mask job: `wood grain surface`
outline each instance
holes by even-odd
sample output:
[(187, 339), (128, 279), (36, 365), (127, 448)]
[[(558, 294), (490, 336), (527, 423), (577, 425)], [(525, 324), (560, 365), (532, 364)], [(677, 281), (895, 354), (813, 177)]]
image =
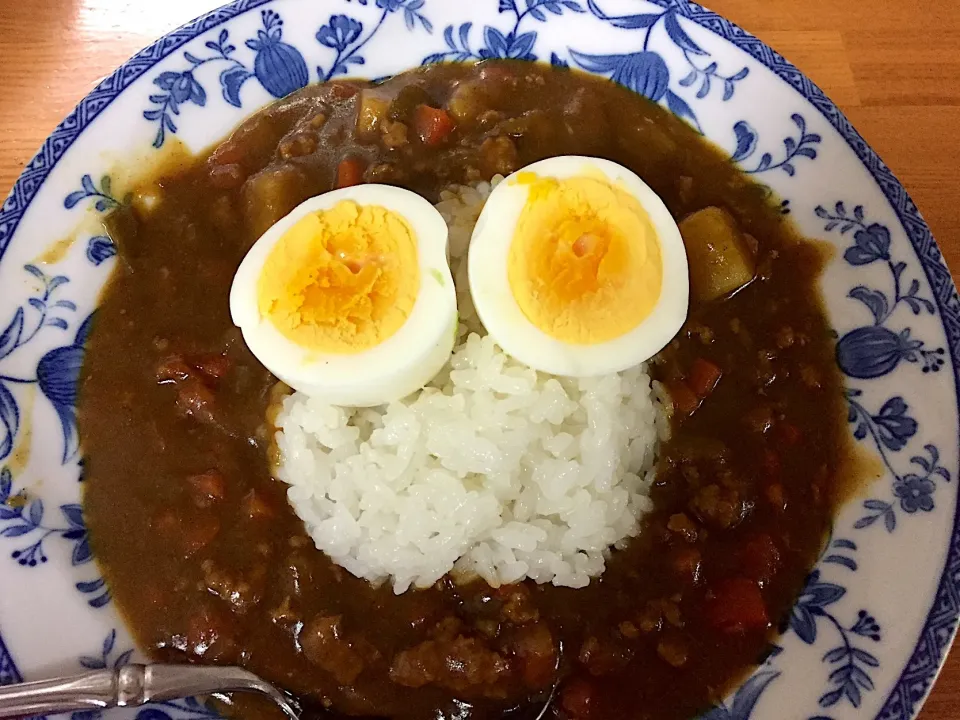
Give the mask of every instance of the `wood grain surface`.
[[(946, 0), (864, 0), (855, 3), (832, 0), (707, 0), (710, 7), (760, 37), (809, 75), (841, 108), (907, 188), (924, 215), (955, 273), (960, 267), (960, 184), (955, 179), (960, 151), (960, 4)], [(214, 0), (0, 0), (0, 197), (5, 195), (26, 163), (52, 129), (98, 81), (145, 44), (220, 3)], [(952, 720), (960, 716), (960, 653), (953, 653), (921, 715), (921, 720)]]

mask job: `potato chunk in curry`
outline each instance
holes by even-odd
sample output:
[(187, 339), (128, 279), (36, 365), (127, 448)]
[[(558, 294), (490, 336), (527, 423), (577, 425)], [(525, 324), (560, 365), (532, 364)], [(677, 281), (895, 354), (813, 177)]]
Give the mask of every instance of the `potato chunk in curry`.
[(695, 301), (703, 303), (710, 302), (730, 294), (750, 283), (755, 275), (756, 267), (755, 255), (745, 236), (728, 212), (718, 207), (707, 207), (690, 215), (680, 222), (679, 227), (687, 253), (690, 277), (691, 295)]

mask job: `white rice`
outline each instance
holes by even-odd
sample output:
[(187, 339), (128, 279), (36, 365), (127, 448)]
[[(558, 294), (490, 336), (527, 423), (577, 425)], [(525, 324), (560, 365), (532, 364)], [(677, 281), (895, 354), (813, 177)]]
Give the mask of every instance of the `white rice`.
[(466, 280), (466, 252), (472, 230), (492, 185), (482, 184), (445, 191), (437, 206), (450, 226), (451, 256), (461, 318), (457, 344), (446, 368), (423, 391), (379, 409), (357, 409), (331, 406), (297, 393), (285, 398), (277, 418), (278, 478), (289, 484), (288, 499), (318, 547), (345, 569), (376, 584), (390, 579), (397, 594), (411, 587), (428, 587), (449, 572), (466, 577), (480, 576), (494, 587), (524, 579), (579, 588), (603, 572), (608, 551), (638, 533), (640, 517), (651, 510), (649, 495), (658, 441), (667, 428), (645, 367), (591, 379), (558, 378), (537, 372), (505, 355), (484, 332), (473, 309)]

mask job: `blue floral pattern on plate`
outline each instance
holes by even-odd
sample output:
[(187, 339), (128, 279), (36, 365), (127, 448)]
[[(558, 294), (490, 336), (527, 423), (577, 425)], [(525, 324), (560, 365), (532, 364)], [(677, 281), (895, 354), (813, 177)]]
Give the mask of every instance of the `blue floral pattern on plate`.
[[(850, 381), (846, 394), (851, 435), (878, 456), (885, 474), (837, 517), (837, 532), (817, 566), (767, 661), (726, 700), (705, 714), (709, 720), (781, 719), (784, 688), (805, 701), (791, 705), (793, 717), (812, 720), (912, 718), (952, 637), (960, 609), (960, 543), (952, 543), (957, 455), (956, 351), (960, 348), (960, 300), (926, 226), (902, 188), (833, 104), (801, 73), (762, 43), (723, 19), (687, 0), (481, 0), (471, 4), (421, 0), (241, 0), (193, 22), (140, 53), (96, 88), (49, 138), (0, 210), (0, 543), (5, 593), (0, 598), (0, 683), (56, 662), (44, 645), (7, 629), (30, 626), (25, 610), (36, 593), (60, 592), (61, 617), (45, 619), (59, 632), (57, 647), (75, 648), (82, 666), (112, 667), (132, 644), (114, 613), (104, 578), (92, 575), (85, 527), (78, 503), (78, 451), (75, 414), (76, 380), (98, 290), (116, 251), (106, 232), (85, 232), (82, 247), (48, 266), (34, 257), (37, 243), (88, 219), (96, 222), (129, 199), (99, 155), (93, 120), (139, 147), (163, 147), (173, 133), (192, 150), (206, 146), (263, 104), (314, 81), (359, 74), (375, 78), (426, 62), (457, 62), (497, 57), (533, 59), (601, 74), (663, 104), (722, 146), (745, 171), (762, 177), (804, 231), (835, 242), (839, 251), (824, 283), (827, 306), (838, 330), (837, 362)], [(140, 710), (143, 720), (211, 717), (212, 711), (193, 700)], [(923, 596), (923, 604), (870, 595), (864, 579), (882, 577), (902, 595)], [(118, 98), (135, 100), (134, 112), (125, 111)], [(70, 583), (51, 584), (53, 570)]]
[(238, 108), (242, 106), (240, 91), (246, 81), (254, 77), (274, 98), (281, 98), (305, 86), (309, 80), (308, 68), (300, 51), (283, 40), (283, 20), (274, 10), (265, 10), (261, 12), (262, 26), (253, 37), (246, 40), (244, 45), (254, 53), (252, 69), (232, 55), (238, 48), (229, 42), (229, 31), (222, 29), (216, 38), (205, 42), (205, 48), (212, 53), (202, 56), (185, 51), (183, 56), (191, 68), (182, 72), (168, 71), (159, 74), (152, 82), (161, 90), (148, 98), (154, 107), (143, 112), (144, 119), (159, 123), (153, 146), (159, 148), (164, 144), (167, 132), (176, 133), (178, 129), (172, 117), (179, 115), (182, 105), (193, 104), (202, 107), (207, 104), (207, 93), (195, 76), (195, 70), (208, 63), (226, 64), (219, 77), (223, 98), (228, 103)]
[(756, 174), (779, 169), (792, 177), (796, 172), (796, 161), (801, 158), (817, 159), (816, 146), (823, 141), (818, 133), (808, 133), (805, 119), (800, 113), (793, 113), (790, 118), (797, 127), (797, 134), (786, 137), (783, 141), (784, 150), (782, 159), (777, 159), (769, 152), (764, 152), (755, 165), (747, 166), (746, 161), (755, 155), (758, 145), (758, 134), (747, 121), (741, 120), (732, 127), (736, 138), (736, 146), (731, 159), (744, 166), (744, 170), (749, 174)]
[[(335, 51), (336, 55), (326, 71), (322, 66), (317, 65), (317, 76), (319, 80), (324, 81), (349, 73), (350, 66), (364, 65), (366, 61), (361, 51), (382, 29), (391, 14), (402, 14), (408, 31), (415, 31), (418, 26), (428, 33), (433, 33), (433, 23), (421, 12), (426, 0), (376, 0), (376, 7), (382, 11), (376, 23), (368, 33), (364, 34), (364, 23), (345, 14), (332, 15), (328, 23), (317, 30), (316, 39), (320, 44)], [(356, 0), (360, 6), (368, 5), (368, 0)]]
[(27, 299), (24, 305), (17, 308), (7, 326), (0, 334), (0, 462), (12, 453), (20, 425), (21, 412), (12, 387), (36, 384), (52, 405), (60, 420), (63, 436), (62, 462), (66, 463), (77, 455), (79, 444), (77, 435), (75, 414), (76, 386), (83, 355), (83, 346), (90, 328), (90, 317), (81, 325), (71, 342), (48, 352), (38, 361), (33, 378), (3, 373), (5, 365), (20, 351), (31, 343), (47, 327), (66, 332), (69, 328), (67, 316), (78, 309), (72, 301), (57, 297), (59, 288), (70, 281), (64, 275), (50, 276), (35, 265), (27, 264), (23, 269), (42, 283), (42, 290)]

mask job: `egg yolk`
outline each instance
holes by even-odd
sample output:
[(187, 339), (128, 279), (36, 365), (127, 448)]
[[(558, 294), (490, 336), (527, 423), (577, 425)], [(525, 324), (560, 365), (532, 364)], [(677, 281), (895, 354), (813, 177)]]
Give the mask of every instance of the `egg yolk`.
[(257, 295), (259, 311), (289, 340), (306, 349), (328, 353), (347, 354), (368, 350), (390, 338), (409, 317), (419, 292), (420, 278), (416, 235), (403, 216), (379, 206), (363, 206), (351, 201), (342, 201), (330, 209), (306, 215), (285, 233), (270, 252), (258, 280)]
[(529, 186), (529, 193), (516, 226), (508, 254), (508, 281), (513, 295), (527, 319), (547, 335), (570, 344), (595, 344), (618, 338), (638, 326), (652, 311), (660, 296), (663, 277), (661, 249), (652, 221), (640, 202), (625, 190), (602, 176), (585, 175), (562, 179), (541, 177), (523, 172), (514, 181)]

